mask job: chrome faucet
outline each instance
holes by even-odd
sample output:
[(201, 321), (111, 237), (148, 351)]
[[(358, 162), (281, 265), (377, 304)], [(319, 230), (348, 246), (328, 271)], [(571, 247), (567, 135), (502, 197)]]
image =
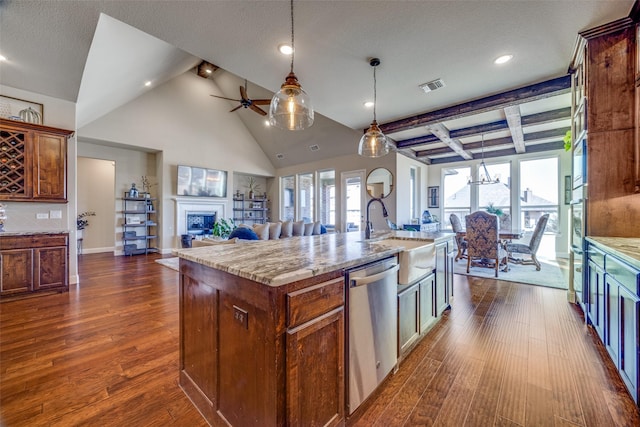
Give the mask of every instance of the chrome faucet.
[(365, 239), (371, 239), (371, 233), (373, 230), (372, 224), (369, 219), (370, 215), (370, 206), (374, 201), (378, 201), (381, 204), (383, 212), (383, 217), (388, 217), (388, 213), (384, 204), (381, 198), (373, 198), (367, 203), (366, 212), (366, 218), (365, 235)]

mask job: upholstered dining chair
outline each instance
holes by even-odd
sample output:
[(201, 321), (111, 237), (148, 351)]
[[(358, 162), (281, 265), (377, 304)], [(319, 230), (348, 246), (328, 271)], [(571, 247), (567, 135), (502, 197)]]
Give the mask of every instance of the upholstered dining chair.
[(455, 214), (451, 214), (449, 218), (452, 226), (452, 230), (456, 233), (456, 237), (455, 237), (458, 250), (455, 259), (456, 263), (460, 259), (467, 258), (466, 254), (467, 246), (467, 242), (465, 238), (457, 234), (459, 232), (463, 231), (462, 225), (459, 217)]
[[(537, 271), (540, 271), (541, 266), (536, 256), (537, 251), (544, 233), (548, 220), (550, 214), (544, 214), (539, 219), (537, 223), (528, 245), (520, 243), (506, 243), (505, 248), (508, 254), (509, 261), (519, 264), (528, 265), (535, 265)], [(516, 253), (530, 256), (530, 259), (520, 258), (514, 258), (511, 254)]]
[(473, 266), (481, 266), (495, 268), (495, 277), (498, 277), (498, 272), (500, 265), (503, 260), (506, 262), (506, 253), (502, 247), (499, 237), (499, 223), (497, 215), (482, 211), (477, 211), (465, 216), (466, 226), (467, 252), (467, 273), (469, 273), (473, 261)]

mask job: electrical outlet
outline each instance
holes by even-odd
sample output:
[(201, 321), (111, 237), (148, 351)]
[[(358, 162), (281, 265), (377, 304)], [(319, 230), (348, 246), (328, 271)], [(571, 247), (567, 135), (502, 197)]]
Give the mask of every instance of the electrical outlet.
[(49, 219), (49, 214), (47, 213), (37, 213), (36, 215), (36, 219)]
[(234, 320), (235, 320), (242, 325), (246, 329), (248, 329), (248, 312), (234, 305), (233, 304), (234, 316)]
[(49, 213), (49, 217), (52, 219), (61, 219), (62, 217), (62, 211), (60, 210), (50, 210)]

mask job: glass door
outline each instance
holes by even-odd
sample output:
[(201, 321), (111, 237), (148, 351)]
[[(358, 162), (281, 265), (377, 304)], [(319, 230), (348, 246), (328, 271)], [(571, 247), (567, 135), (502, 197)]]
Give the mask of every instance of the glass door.
[(343, 200), (342, 207), (342, 230), (345, 232), (362, 231), (364, 222), (363, 209), (365, 198), (365, 170), (343, 172), (341, 175)]

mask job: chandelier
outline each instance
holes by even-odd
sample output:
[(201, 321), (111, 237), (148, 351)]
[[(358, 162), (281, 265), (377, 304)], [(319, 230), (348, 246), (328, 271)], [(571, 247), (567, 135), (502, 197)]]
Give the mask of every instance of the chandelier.
[(497, 175), (495, 179), (492, 179), (490, 174), (484, 161), (484, 134), (482, 134), (481, 150), (481, 162), (478, 168), (479, 179), (474, 181), (472, 177), (469, 177), (467, 184), (470, 185), (479, 185), (500, 183), (500, 179)]

